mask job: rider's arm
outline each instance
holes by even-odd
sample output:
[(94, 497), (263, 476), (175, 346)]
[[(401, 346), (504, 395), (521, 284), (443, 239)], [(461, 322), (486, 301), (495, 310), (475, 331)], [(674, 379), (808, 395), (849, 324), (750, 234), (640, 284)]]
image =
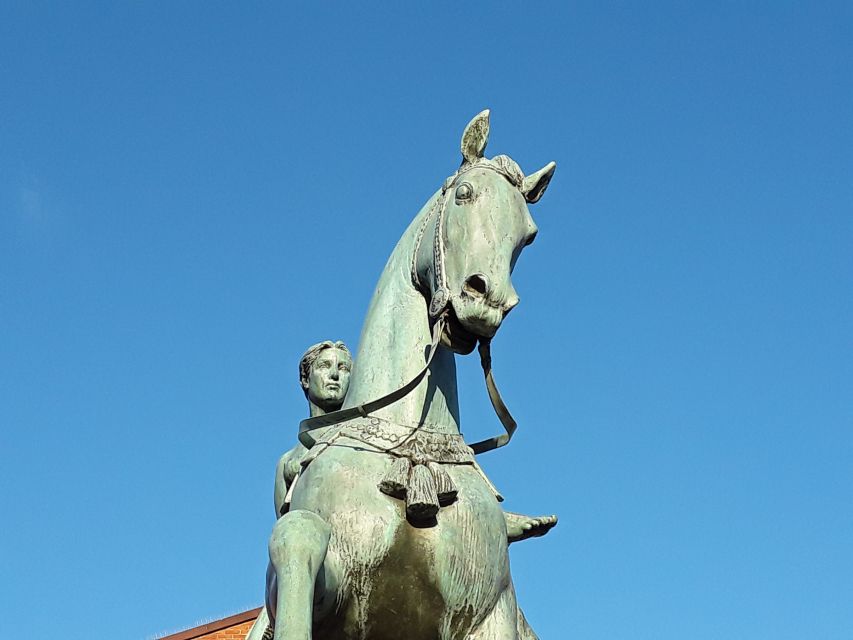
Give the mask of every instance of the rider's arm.
[(285, 499), (289, 488), (299, 470), (301, 460), (307, 450), (301, 443), (297, 443), (297, 445), (287, 452), (280, 458), (276, 468), (274, 491), (274, 497), (276, 518), (281, 517)]

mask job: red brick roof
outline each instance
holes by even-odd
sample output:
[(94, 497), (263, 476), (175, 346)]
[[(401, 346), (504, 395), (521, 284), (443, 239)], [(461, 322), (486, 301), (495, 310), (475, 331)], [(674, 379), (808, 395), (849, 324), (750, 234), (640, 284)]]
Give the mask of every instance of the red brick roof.
[(159, 640), (194, 640), (202, 638), (206, 640), (243, 640), (263, 607), (259, 607), (248, 611), (230, 616), (223, 619), (202, 625), (161, 638)]

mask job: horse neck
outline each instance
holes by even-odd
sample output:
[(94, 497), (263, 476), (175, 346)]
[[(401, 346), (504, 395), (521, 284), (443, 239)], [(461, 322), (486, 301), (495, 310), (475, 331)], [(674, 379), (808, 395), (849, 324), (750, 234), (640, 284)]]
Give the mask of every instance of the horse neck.
[[(411, 282), (411, 268), (419, 228), (439, 193), (429, 200), (401, 238), (387, 263), (378, 283), (362, 329), (358, 353), (355, 362), (345, 403), (346, 407), (356, 406), (387, 394), (408, 382), (423, 368), (427, 350), (432, 340), (426, 302)], [(402, 399), (377, 412), (378, 416), (398, 424), (412, 426), (423, 424), (429, 429), (446, 433), (459, 433), (459, 418), (455, 360), (452, 352), (439, 346), (427, 375), (415, 389)]]

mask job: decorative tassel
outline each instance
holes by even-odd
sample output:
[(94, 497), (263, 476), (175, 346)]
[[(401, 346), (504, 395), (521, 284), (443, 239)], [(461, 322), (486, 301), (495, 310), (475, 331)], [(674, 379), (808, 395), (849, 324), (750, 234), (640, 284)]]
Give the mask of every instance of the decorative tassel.
[(457, 499), (458, 491), (449, 475), (442, 465), (430, 462), (428, 466), (433, 476), (439, 503), (442, 507), (451, 504)]
[(436, 483), (430, 470), (425, 464), (415, 464), (411, 471), (406, 499), (406, 511), (409, 518), (414, 521), (420, 521), (435, 517), (439, 510), (438, 496), (436, 490)]
[(407, 492), (411, 467), (411, 463), (408, 458), (400, 457), (395, 459), (387, 473), (378, 485), (380, 490), (387, 495), (399, 499), (405, 499)]

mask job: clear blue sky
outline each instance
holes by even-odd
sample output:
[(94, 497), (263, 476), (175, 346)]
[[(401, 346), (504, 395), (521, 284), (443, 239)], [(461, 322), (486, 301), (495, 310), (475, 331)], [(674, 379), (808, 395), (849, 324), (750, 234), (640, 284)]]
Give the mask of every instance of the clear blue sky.
[[(486, 106), (493, 110), (489, 153), (510, 153), (528, 173), (555, 159), (558, 170), (544, 199), (531, 210), (542, 231), (516, 267), (515, 282), (522, 299), (493, 344), (496, 375), (521, 427), (513, 446), (482, 458), (511, 509), (560, 514), (561, 524), (547, 538), (512, 546), (513, 569), (521, 603), (542, 639), (849, 639), (853, 632), (853, 6), (848, 2), (609, 3), (372, 5), (309, 10), (304, 3), (48, 3), (6, 2), (0, 12), (0, 632), (2, 638), (150, 638), (261, 603), (275, 460), (291, 444), (306, 407), (296, 381), (297, 359), (307, 345), (325, 337), (355, 344), (374, 281), (403, 228), (459, 161), (458, 139), (467, 120)], [(496, 431), (473, 357), (460, 362), (463, 422), (471, 438)]]

